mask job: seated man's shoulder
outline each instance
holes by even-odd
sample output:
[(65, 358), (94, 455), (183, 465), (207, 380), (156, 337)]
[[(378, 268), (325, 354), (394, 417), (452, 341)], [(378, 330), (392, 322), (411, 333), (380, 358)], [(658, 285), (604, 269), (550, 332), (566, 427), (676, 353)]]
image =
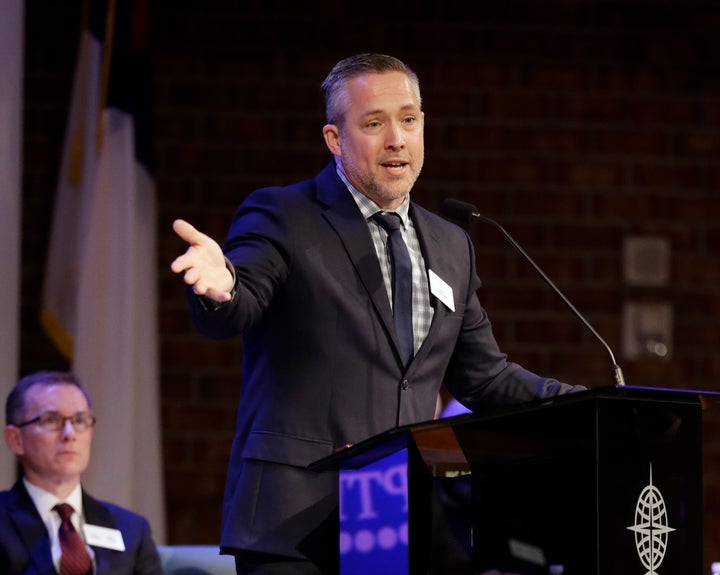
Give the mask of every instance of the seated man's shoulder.
[(145, 526), (149, 524), (148, 520), (144, 515), (109, 501), (102, 501), (89, 496), (86, 492), (85, 497), (85, 510), (86, 520), (92, 522), (93, 518), (113, 523), (119, 529), (130, 527), (136, 528)]

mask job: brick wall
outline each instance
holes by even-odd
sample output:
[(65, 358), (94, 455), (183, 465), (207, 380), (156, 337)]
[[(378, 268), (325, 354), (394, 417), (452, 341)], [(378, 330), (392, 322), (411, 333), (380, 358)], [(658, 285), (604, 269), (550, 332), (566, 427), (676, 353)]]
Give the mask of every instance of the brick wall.
[[(432, 210), (447, 196), (469, 201), (504, 225), (610, 344), (630, 384), (720, 390), (719, 328), (720, 304), (720, 42), (720, 7), (714, 2), (620, 0), (478, 3), (471, 13), (455, 11), (444, 2), (429, 2), (425, 12), (394, 2), (357, 5), (350, 16), (337, 5), (323, 2), (288, 9), (273, 1), (253, 10), (230, 0), (209, 2), (154, 2), (152, 44), (158, 195), (163, 442), (170, 543), (205, 543), (217, 541), (224, 476), (240, 386), (240, 343), (212, 342), (197, 335), (187, 316), (182, 285), (167, 267), (184, 246), (172, 235), (171, 220), (181, 216), (221, 240), (236, 206), (253, 187), (313, 176), (330, 159), (319, 133), (323, 118), (319, 84), (335, 60), (357, 51), (386, 51), (404, 59), (420, 74), (426, 115), (426, 167), (412, 197)], [(21, 371), (65, 365), (37, 326), (37, 311), (49, 223), (80, 22), (80, 0), (27, 0), (27, 26)], [(479, 223), (470, 230), (478, 250), (478, 268), (484, 283), (480, 298), (491, 314), (498, 339), (511, 358), (538, 372), (591, 386), (609, 385), (609, 355), (493, 227)], [(669, 302), (674, 308), (673, 347), (670, 360), (626, 360), (622, 355), (622, 307), (627, 300)], [(661, 236), (670, 242), (672, 252), (670, 285), (654, 288), (627, 286), (622, 277), (622, 244), (629, 234)], [(720, 558), (720, 417), (711, 409), (705, 421), (705, 561)], [(190, 526), (200, 526), (203, 536), (191, 538)]]

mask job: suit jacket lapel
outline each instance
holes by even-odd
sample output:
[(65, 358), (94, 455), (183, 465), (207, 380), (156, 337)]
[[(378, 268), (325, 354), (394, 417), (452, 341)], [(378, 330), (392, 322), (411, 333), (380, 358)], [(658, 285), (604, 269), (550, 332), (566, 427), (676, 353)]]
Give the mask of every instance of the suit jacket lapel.
[(27, 573), (54, 573), (55, 569), (52, 560), (49, 535), (47, 529), (40, 516), (22, 481), (18, 480), (11, 490), (12, 496), (9, 506), (9, 516), (26, 548), (33, 569), (29, 569)]
[[(395, 347), (399, 351), (399, 343), (396, 336), (392, 311), (387, 295), (379, 264), (376, 258), (368, 258), (367, 254), (375, 250), (368, 232), (367, 225), (345, 185), (337, 175), (333, 161), (317, 176), (318, 199), (328, 207), (324, 215), (343, 243), (353, 264), (371, 299), (386, 330), (390, 335)], [(425, 262), (426, 271), (431, 268), (442, 277), (442, 259), (447, 256), (444, 243), (439, 230), (427, 216), (427, 212), (412, 202), (410, 212), (418, 237)], [(430, 302), (434, 309), (433, 319), (428, 333), (414, 360), (409, 363), (409, 370), (433, 348), (438, 326), (447, 315), (449, 309), (430, 293)]]
[[(102, 503), (88, 494), (83, 489), (83, 510), (86, 523), (111, 528), (115, 528), (112, 517), (107, 507)], [(107, 548), (94, 545), (91, 545), (95, 555), (96, 575), (111, 573), (111, 562), (113, 555), (113, 551)]]
[[(442, 259), (447, 256), (442, 236), (427, 216), (427, 212), (411, 202), (410, 211), (425, 263), (425, 273), (432, 269), (442, 277)], [(429, 295), (431, 305), (434, 310), (433, 318), (427, 335), (416, 355), (418, 363), (427, 355), (434, 345), (438, 327), (447, 315), (448, 310), (431, 291)], [(415, 363), (411, 362), (410, 367)]]
[(395, 332), (393, 316), (379, 264), (376, 258), (368, 258), (367, 253), (374, 253), (374, 247), (365, 221), (350, 193), (337, 175), (333, 161), (317, 176), (318, 199), (329, 207), (323, 215), (336, 232), (344, 246), (386, 330), (391, 336), (396, 348), (399, 346)]

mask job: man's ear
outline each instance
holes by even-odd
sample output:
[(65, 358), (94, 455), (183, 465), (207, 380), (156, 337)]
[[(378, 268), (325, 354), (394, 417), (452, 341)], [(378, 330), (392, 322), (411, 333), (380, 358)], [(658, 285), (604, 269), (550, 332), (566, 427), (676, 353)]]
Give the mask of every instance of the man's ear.
[(24, 455), (24, 450), (21, 436), (20, 429), (11, 425), (9, 425), (4, 428), (4, 440), (11, 452), (18, 456)]
[(341, 150), (339, 140), (339, 131), (337, 125), (333, 124), (326, 124), (323, 128), (322, 132), (327, 146), (331, 153), (336, 156), (341, 156)]

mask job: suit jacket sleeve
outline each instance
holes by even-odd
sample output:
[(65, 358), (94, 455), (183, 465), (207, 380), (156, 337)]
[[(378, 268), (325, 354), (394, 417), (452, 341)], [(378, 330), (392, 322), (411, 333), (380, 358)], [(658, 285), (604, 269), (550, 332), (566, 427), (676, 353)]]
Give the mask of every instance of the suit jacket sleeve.
[[(586, 389), (582, 386), (575, 386), (536, 374), (509, 360), (506, 354), (501, 351), (492, 331), (490, 320), (478, 297), (480, 282), (475, 269), (475, 253), (470, 237), (462, 230), (464, 246), (454, 248), (454, 253), (467, 255), (453, 258), (455, 262), (461, 262), (460, 266), (470, 270), (468, 289), (464, 291), (465, 297), (461, 329), (443, 382), (456, 399), (475, 412), (500, 406), (545, 398)], [(459, 269), (454, 272), (454, 277), (462, 277)]]

